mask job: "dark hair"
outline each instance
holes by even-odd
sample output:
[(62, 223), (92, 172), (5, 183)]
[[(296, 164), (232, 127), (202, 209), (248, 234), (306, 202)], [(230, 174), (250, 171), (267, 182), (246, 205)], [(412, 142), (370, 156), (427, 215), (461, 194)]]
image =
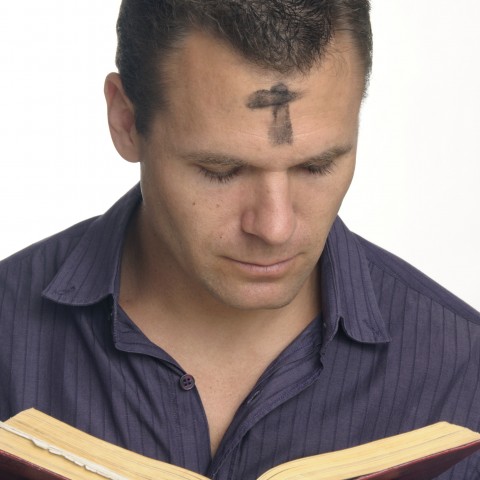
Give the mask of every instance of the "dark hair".
[(335, 33), (339, 31), (348, 31), (357, 47), (365, 72), (365, 89), (368, 83), (372, 60), (372, 37), (369, 14), (370, 10), (369, 0), (122, 0), (117, 26), (118, 44), (116, 62), (125, 91), (135, 107), (135, 121), (138, 132), (146, 136), (153, 113), (167, 104), (162, 95), (161, 69), (162, 63), (185, 36), (195, 28), (206, 31), (226, 41), (246, 58), (261, 67), (287, 73), (297, 70), (305, 73), (324, 53)]

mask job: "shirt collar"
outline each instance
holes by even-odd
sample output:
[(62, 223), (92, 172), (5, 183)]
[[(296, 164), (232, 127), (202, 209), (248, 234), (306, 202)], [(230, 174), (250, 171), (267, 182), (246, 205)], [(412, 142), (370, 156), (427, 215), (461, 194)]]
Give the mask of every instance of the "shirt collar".
[[(340, 325), (349, 337), (360, 342), (371, 343), (381, 343), (390, 341), (390, 337), (379, 309), (373, 287), (366, 256), (355, 235), (348, 230), (341, 220), (337, 218), (328, 237), (320, 262), (322, 290), (322, 315), (327, 340), (334, 335)], [(43, 296), (58, 303), (75, 306), (84, 306), (94, 304), (109, 296), (117, 297), (121, 254), (127, 225), (133, 213), (141, 201), (141, 193), (139, 183), (103, 215), (94, 219), (76, 246), (66, 259), (54, 278), (43, 292)]]
[(75, 306), (84, 306), (94, 304), (111, 295), (116, 297), (118, 292), (117, 285), (119, 278), (120, 261), (125, 233), (129, 220), (141, 201), (141, 193), (139, 183), (102, 215), (93, 220), (79, 242), (66, 259), (51, 282), (43, 292), (43, 296), (58, 303)]
[(322, 296), (322, 314), (325, 331), (324, 346), (337, 331), (340, 324), (344, 331), (351, 339), (365, 343), (383, 343), (392, 341), (379, 308), (370, 273), (368, 261), (363, 248), (354, 234), (347, 229), (341, 219), (337, 217), (327, 239), (326, 245), (320, 261)]

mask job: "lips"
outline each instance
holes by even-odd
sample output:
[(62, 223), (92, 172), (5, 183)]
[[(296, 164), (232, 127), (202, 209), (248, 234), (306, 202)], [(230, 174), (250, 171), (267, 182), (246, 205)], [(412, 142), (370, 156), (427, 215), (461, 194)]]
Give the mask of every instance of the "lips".
[(230, 259), (235, 266), (241, 270), (249, 274), (257, 276), (279, 276), (285, 273), (291, 266), (295, 257), (289, 258), (277, 261), (263, 261), (247, 262), (230, 258)]
[(291, 260), (291, 258), (287, 259), (269, 262), (246, 262), (238, 260), (234, 260), (234, 261), (248, 265), (250, 265), (258, 267), (270, 267), (284, 263), (285, 263)]

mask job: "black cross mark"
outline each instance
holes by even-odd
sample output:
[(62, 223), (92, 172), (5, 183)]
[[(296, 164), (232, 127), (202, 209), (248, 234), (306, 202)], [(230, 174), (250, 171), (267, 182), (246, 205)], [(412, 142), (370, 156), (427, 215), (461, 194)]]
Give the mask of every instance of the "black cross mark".
[(269, 135), (271, 140), (274, 145), (291, 144), (293, 141), (293, 130), (290, 117), (289, 107), (289, 103), (299, 98), (300, 94), (289, 91), (287, 86), (280, 82), (269, 90), (260, 90), (249, 96), (247, 107), (251, 109), (260, 109), (273, 107), (273, 123), (269, 131)]

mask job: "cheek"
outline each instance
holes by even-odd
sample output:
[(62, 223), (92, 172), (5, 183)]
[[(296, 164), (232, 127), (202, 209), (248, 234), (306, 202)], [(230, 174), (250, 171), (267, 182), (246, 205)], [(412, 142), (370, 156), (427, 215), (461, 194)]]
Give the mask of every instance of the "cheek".
[[(169, 241), (173, 248), (180, 248), (192, 251), (211, 249), (212, 244), (223, 242), (232, 237), (235, 213), (232, 206), (238, 203), (233, 200), (231, 195), (220, 194), (213, 189), (207, 188), (196, 179), (184, 172), (163, 172), (148, 176), (146, 174), (143, 181), (148, 204), (150, 213), (155, 217), (156, 228), (163, 237), (168, 233)], [(178, 181), (179, 177), (183, 181)]]
[(194, 188), (178, 191), (165, 195), (164, 201), (169, 217), (169, 221), (184, 241), (191, 244), (191, 248), (197, 250), (209, 248), (213, 244), (226, 240), (231, 237), (232, 227), (235, 222), (235, 213), (231, 207), (230, 199), (211, 194), (209, 195)]
[(296, 191), (300, 199), (298, 205), (307, 205), (309, 210), (315, 212), (321, 212), (325, 214), (337, 210), (349, 188), (353, 177), (354, 167), (354, 161), (347, 164), (343, 164), (337, 169), (321, 178), (314, 179), (310, 182), (303, 182), (298, 185)]
[(330, 208), (338, 210), (351, 184), (353, 178), (355, 167), (355, 158), (346, 159), (339, 168), (328, 180), (328, 183), (325, 194), (329, 197), (325, 200), (330, 204)]
[(353, 164), (349, 164), (349, 168), (345, 168), (330, 175), (325, 177), (321, 182), (315, 182), (310, 186), (303, 185), (303, 189), (299, 193), (299, 203), (298, 212), (300, 223), (300, 235), (307, 235), (311, 241), (316, 242), (326, 237), (337, 215), (351, 182), (353, 175)]

